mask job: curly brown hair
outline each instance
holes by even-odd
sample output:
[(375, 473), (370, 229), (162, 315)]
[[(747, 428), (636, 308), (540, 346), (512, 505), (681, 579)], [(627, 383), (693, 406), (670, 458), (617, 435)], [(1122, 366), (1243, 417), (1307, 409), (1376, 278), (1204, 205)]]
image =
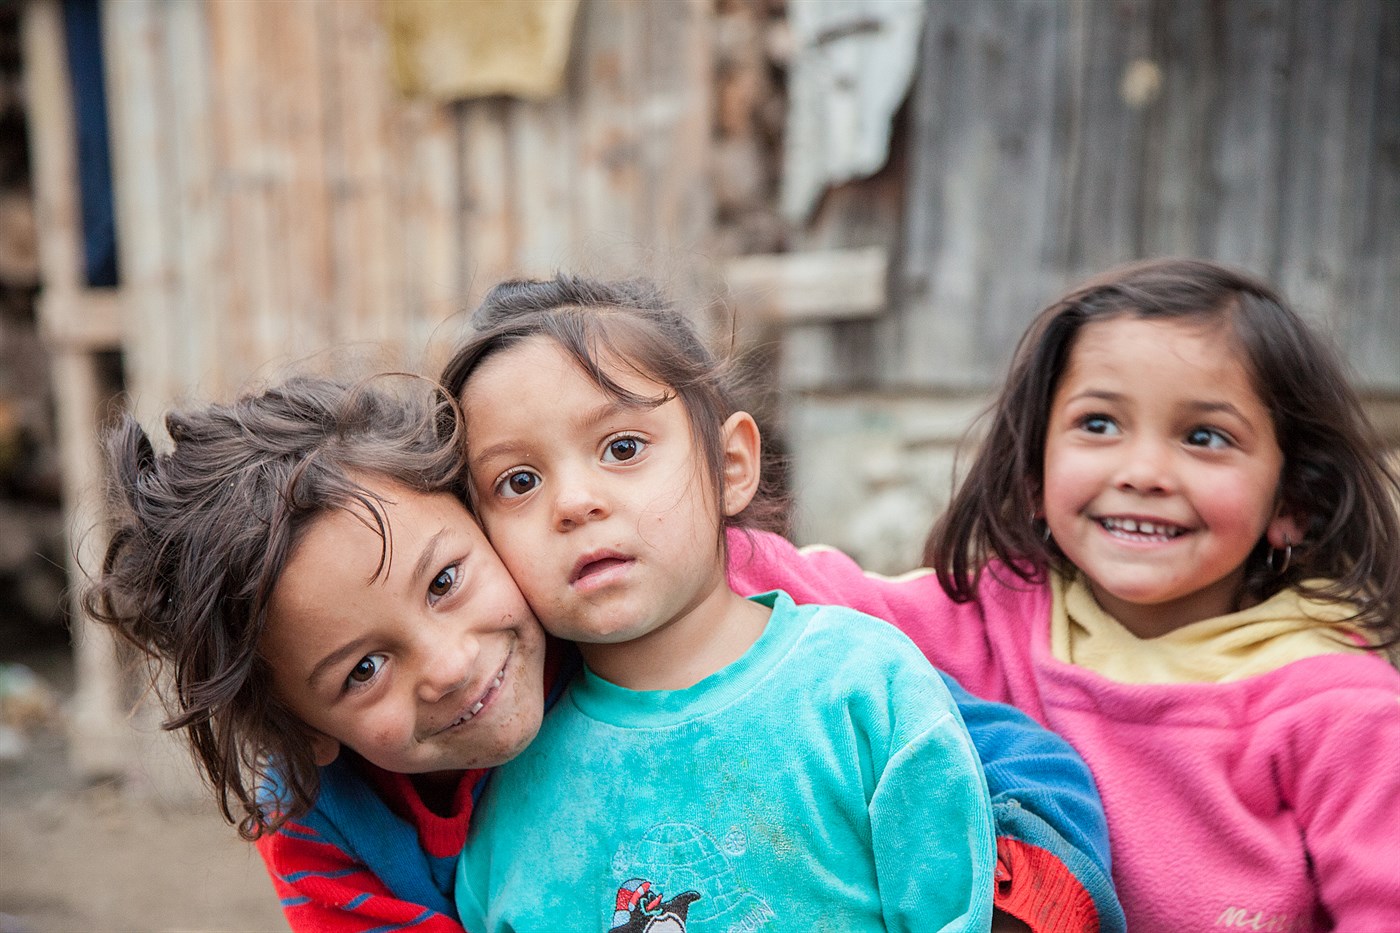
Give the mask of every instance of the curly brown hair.
[(1245, 272), (1200, 259), (1157, 259), (1122, 265), (1080, 284), (1043, 310), (1019, 342), (1006, 382), (990, 410), (988, 431), (949, 505), (928, 538), (924, 558), (953, 600), (974, 600), (981, 572), (994, 557), (1025, 582), (1042, 582), (1046, 569), (1068, 570), (1064, 556), (1032, 523), (1041, 492), (1047, 425), (1055, 393), (1081, 330), (1090, 323), (1128, 316), (1149, 320), (1196, 320), (1223, 325), (1237, 345), (1261, 400), (1269, 411), (1284, 460), (1280, 491), (1283, 509), (1296, 517), (1305, 532), (1283, 574), (1269, 568), (1267, 541), (1261, 541), (1246, 564), (1244, 595), (1260, 601), (1287, 587), (1297, 587), (1311, 597), (1355, 606), (1355, 622), (1368, 630), (1375, 646), (1390, 648), (1400, 642), (1400, 484), (1335, 351), (1268, 286)]
[(462, 451), (455, 401), (426, 379), (389, 375), (349, 384), (321, 378), (301, 377), (227, 403), (168, 413), (163, 421), (174, 448), (158, 454), (138, 421), (125, 415), (105, 436), (111, 538), (99, 572), (83, 593), (86, 611), (141, 651), (170, 716), (163, 728), (182, 731), (226, 818), (245, 838), (255, 839), (307, 811), (318, 793), (318, 773), (305, 726), (274, 696), (268, 660), (258, 651), (272, 594), (292, 552), (310, 525), (323, 513), (355, 504), (378, 522), (386, 560), (389, 548), (381, 504), (362, 482), (369, 477), (384, 478), (417, 491), (465, 494)]

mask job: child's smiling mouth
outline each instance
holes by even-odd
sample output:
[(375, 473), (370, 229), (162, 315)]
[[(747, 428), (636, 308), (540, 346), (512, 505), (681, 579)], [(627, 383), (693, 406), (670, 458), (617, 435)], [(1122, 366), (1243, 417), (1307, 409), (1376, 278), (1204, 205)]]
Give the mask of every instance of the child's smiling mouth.
[(1156, 521), (1123, 517), (1101, 517), (1096, 519), (1097, 523), (1112, 536), (1127, 541), (1148, 543), (1153, 542), (1165, 543), (1187, 533), (1188, 529), (1178, 525)]
[(497, 695), (504, 681), (507, 669), (514, 654), (514, 649), (511, 650), (502, 666), (488, 684), (486, 689), (475, 701), (468, 705), (459, 717), (431, 734), (437, 736), (459, 727), (469, 722), (485, 708)]

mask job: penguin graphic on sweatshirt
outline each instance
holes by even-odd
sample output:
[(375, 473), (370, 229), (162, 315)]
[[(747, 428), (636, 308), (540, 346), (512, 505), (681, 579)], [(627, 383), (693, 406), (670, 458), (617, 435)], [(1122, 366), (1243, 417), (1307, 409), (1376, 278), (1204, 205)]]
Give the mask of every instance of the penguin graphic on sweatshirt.
[(701, 894), (689, 890), (666, 901), (662, 892), (653, 892), (651, 882), (640, 878), (626, 880), (618, 890), (612, 926), (608, 933), (686, 933), (688, 913), (691, 903), (700, 899)]

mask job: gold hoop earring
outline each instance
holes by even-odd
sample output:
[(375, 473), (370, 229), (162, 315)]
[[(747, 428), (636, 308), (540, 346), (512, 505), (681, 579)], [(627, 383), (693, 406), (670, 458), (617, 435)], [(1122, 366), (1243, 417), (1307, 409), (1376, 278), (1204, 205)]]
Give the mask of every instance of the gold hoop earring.
[[(1270, 549), (1266, 558), (1266, 562), (1270, 570), (1277, 576), (1282, 576), (1290, 567), (1293, 545), (1287, 535), (1284, 535), (1285, 544), (1282, 549), (1274, 548)], [(1282, 564), (1278, 566), (1277, 556), (1281, 551), (1283, 555)]]

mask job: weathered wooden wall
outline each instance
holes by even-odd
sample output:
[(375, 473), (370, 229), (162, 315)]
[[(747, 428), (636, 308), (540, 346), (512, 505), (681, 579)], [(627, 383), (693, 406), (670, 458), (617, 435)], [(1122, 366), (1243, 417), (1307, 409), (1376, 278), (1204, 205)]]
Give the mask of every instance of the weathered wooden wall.
[[(587, 0), (574, 29), (570, 75), (560, 96), (534, 103), (500, 97), (451, 103), (405, 98), (394, 89), (383, 9), (375, 0), (114, 0), (101, 4), (120, 263), (120, 287), (96, 290), (84, 284), (70, 77), (65, 63), (63, 14), (58, 0), (29, 0), (25, 7), (25, 54), (43, 285), (40, 316), (52, 358), (75, 584), (96, 566), (101, 548), (97, 429), (112, 401), (102, 355), (121, 351), (130, 408), (152, 428), (169, 406), (221, 397), (287, 366), (308, 367), (328, 346), (373, 344), (372, 361), (434, 372), (464, 323), (461, 313), (500, 278), (570, 268), (600, 275), (652, 273), (682, 296), (714, 292), (704, 251), (714, 213), (708, 178), (714, 27), (711, 0)], [(78, 665), (72, 744), (76, 766), (89, 773), (124, 770), (135, 756), (172, 756), (149, 736), (134, 744), (111, 640), (78, 615), (73, 625)]]
[(1370, 390), (1400, 391), (1400, 38), (1400, 5), (1391, 0), (1147, 0), (1019, 0), (1013, 3), (931, 3), (896, 173), (852, 186), (857, 195), (829, 205), (812, 230), (849, 238), (857, 205), (879, 207), (886, 244), (891, 252), (891, 309), (878, 320), (807, 329), (793, 339), (789, 386), (816, 389), (983, 390), (993, 383), (1030, 316), (1071, 281), (1129, 258), (1167, 254), (1203, 255), (1244, 266), (1276, 282), (1298, 307), (1330, 329)]
[[(391, 82), (389, 36), (376, 0), (108, 0), (103, 4), (122, 287), (100, 292), (82, 286), (58, 0), (27, 0), (26, 34), (44, 289), (41, 315), (54, 358), (68, 497), (79, 532), (96, 525), (93, 429), (104, 397), (98, 354), (120, 347), (135, 412), (149, 423), (172, 402), (217, 396), (338, 343), (386, 344), (402, 364), (431, 373), (463, 324), (458, 314), (500, 277), (573, 268), (602, 275), (652, 273), (681, 298), (707, 303), (720, 294), (785, 326), (781, 371), (803, 536), (845, 545), (890, 570), (907, 566), (947, 484), (952, 448), (1032, 313), (1076, 277), (1135, 256), (1187, 252), (1242, 264), (1267, 276), (1336, 335), (1373, 395), (1400, 392), (1400, 3), (1395, 0), (931, 0), (912, 91), (892, 131), (889, 163), (874, 176), (824, 192), (815, 215), (795, 223), (779, 211), (782, 98), (789, 54), (782, 14), (804, 0), (581, 0), (564, 92), (540, 103), (500, 97), (447, 104), (401, 97)], [(79, 654), (92, 749), (118, 732), (110, 645), (86, 638)], [(844, 2), (854, 26), (820, 41), (862, 43), (904, 18), (888, 2)], [(96, 541), (79, 533), (88, 566)]]
[(581, 8), (567, 91), (541, 104), (498, 98), (450, 104), (402, 98), (391, 81), (387, 33), (374, 0), (124, 0), (103, 5), (121, 251), (124, 348), (136, 407), (147, 415), (184, 396), (223, 393), (269, 367), (333, 344), (377, 340), (407, 353), (411, 365), (431, 338), (452, 339), (440, 326), (503, 275), (543, 274), (568, 265), (610, 275), (649, 269), (674, 282), (675, 258), (698, 248), (713, 214), (704, 175), (710, 124), (710, 24), (707, 0), (646, 4), (616, 0), (591, 0)]

